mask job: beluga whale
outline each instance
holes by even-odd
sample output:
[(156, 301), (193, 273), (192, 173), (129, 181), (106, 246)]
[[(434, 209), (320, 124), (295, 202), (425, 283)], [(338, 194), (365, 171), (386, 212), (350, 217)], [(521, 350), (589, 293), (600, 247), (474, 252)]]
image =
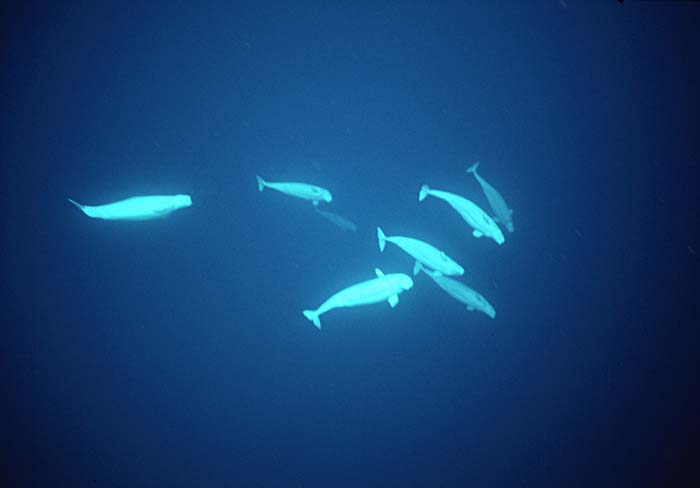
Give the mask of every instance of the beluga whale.
[(381, 228), (377, 226), (377, 233), (380, 251), (383, 252), (387, 241), (393, 243), (415, 259), (416, 263), (412, 274), (416, 275), (419, 270), (418, 266), (421, 263), (435, 271), (447, 275), (464, 275), (464, 268), (444, 253), (444, 252), (425, 242), (414, 238), (399, 236), (386, 236)]
[(413, 281), (410, 276), (401, 273), (385, 274), (379, 269), (375, 269), (376, 278), (352, 285), (336, 293), (329, 298), (316, 310), (304, 310), (302, 314), (320, 330), (321, 328), (320, 315), (337, 308), (358, 306), (382, 302), (386, 300), (393, 309), (399, 302), (398, 294), (413, 288)]
[(495, 216), (494, 220), (498, 223), (502, 224), (510, 233), (514, 233), (514, 227), (512, 219), (513, 210), (509, 208), (501, 195), (487, 182), (477, 173), (477, 169), (480, 163), (476, 162), (466, 170), (467, 172), (473, 174), (480, 185), (490, 205)]
[(315, 207), (321, 200), (329, 204), (332, 200), (332, 196), (329, 191), (321, 187), (305, 183), (291, 182), (268, 182), (256, 175), (259, 191), (262, 192), (267, 187), (288, 195), (311, 201)]
[(419, 202), (421, 202), (429, 195), (443, 200), (455, 209), (460, 215), (473, 229), (472, 235), (477, 238), (484, 236), (491, 238), (500, 245), (504, 243), (505, 239), (501, 230), (491, 217), (483, 210), (470, 200), (455, 194), (444, 191), (432, 189), (427, 185), (423, 185), (420, 190), (419, 195)]
[(466, 305), (468, 310), (472, 311), (476, 310), (480, 311), (494, 320), (496, 312), (492, 305), (479, 293), (462, 283), (456, 280), (430, 270), (418, 263), (417, 267), (433, 279), (433, 281), (449, 295)]
[(340, 215), (330, 212), (321, 210), (316, 206), (316, 212), (338, 227), (344, 231), (356, 232), (357, 228), (356, 224), (344, 217)]
[(191, 195), (181, 194), (176, 195), (165, 195), (135, 196), (111, 203), (97, 206), (85, 205), (79, 203), (69, 198), (67, 200), (81, 210), (85, 215), (96, 219), (137, 221), (158, 219), (166, 216), (179, 209), (188, 207), (192, 205)]

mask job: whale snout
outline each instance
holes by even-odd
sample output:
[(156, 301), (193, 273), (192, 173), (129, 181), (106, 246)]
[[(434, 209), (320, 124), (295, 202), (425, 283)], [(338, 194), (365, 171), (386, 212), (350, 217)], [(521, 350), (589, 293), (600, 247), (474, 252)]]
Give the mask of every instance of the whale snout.
[(400, 285), (403, 290), (410, 290), (413, 286), (414, 284), (412, 278), (406, 275), (401, 277)]
[(179, 194), (176, 197), (176, 201), (177, 205), (181, 208), (188, 207), (192, 205), (192, 201), (190, 195), (184, 194)]

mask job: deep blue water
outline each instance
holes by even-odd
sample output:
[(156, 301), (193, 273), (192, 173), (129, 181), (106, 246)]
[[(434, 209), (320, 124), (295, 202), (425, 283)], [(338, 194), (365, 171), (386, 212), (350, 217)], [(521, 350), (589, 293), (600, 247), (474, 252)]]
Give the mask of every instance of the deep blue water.
[[(142, 6), (108, 2), (25, 2), (3, 7), (1, 36), (2, 317), (2, 445), (0, 475), (7, 486), (681, 486), (698, 477), (697, 327), (699, 134), (698, 59), (700, 4), (692, 2), (576, 1), (223, 3), (149, 2)], [(374, 269), (410, 273), (413, 261), (393, 245), (379, 253), (375, 226), (393, 234), (415, 236), (433, 243), (466, 266), (464, 281), (487, 297), (498, 311), (495, 320), (468, 310), (421, 275), (394, 309), (385, 304), (328, 312), (320, 332), (300, 314), (345, 286), (373, 277)], [(471, 236), (468, 226), (442, 201), (416, 201), (422, 183), (461, 194), (488, 209), (486, 199), (466, 168), (479, 159), (481, 175), (499, 190), (514, 210), (515, 231), (502, 246)], [(66, 198), (97, 205), (133, 195), (191, 193), (194, 205), (162, 220), (124, 223), (87, 219)], [(335, 199), (327, 208), (355, 221), (359, 231), (346, 234), (315, 213), (311, 204), (270, 191), (257, 192), (256, 173), (272, 181), (308, 181), (331, 189)]]

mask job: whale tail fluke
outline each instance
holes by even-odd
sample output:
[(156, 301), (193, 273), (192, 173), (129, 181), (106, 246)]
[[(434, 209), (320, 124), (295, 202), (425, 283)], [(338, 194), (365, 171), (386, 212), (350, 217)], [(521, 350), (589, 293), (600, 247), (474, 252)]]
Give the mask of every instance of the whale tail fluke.
[(85, 212), (84, 205), (81, 204), (69, 198), (67, 198), (68, 201), (82, 211)]
[(317, 311), (309, 310), (303, 310), (303, 315), (310, 321), (320, 330), (321, 330), (321, 323), (319, 317), (319, 315)]
[(264, 188), (266, 185), (266, 183), (260, 176), (256, 175), (259, 191), (262, 192)]
[(429, 185), (425, 184), (421, 187), (419, 194), (419, 202), (422, 202), (428, 195), (430, 191)]
[(477, 174), (477, 170), (480, 163), (480, 162), (477, 161), (467, 169), (467, 172)]
[(377, 233), (380, 252), (383, 252), (385, 248), (386, 241), (386, 237), (384, 233), (380, 227), (377, 227)]

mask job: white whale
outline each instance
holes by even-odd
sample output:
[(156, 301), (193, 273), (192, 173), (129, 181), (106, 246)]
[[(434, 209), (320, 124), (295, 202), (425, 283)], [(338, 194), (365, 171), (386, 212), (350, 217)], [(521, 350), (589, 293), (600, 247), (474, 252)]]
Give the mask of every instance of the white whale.
[(316, 206), (316, 212), (341, 229), (345, 231), (356, 232), (357, 228), (356, 224), (344, 217), (340, 215), (330, 212), (321, 210)]
[(335, 308), (348, 307), (377, 303), (387, 300), (393, 309), (399, 301), (398, 295), (404, 291), (411, 289), (413, 285), (413, 281), (410, 276), (401, 273), (385, 274), (378, 268), (374, 270), (377, 277), (348, 287), (336, 293), (328, 299), (317, 310), (304, 310), (302, 314), (320, 330), (321, 326), (319, 316)]
[(436, 271), (446, 275), (464, 275), (464, 268), (461, 266), (442, 251), (427, 243), (420, 240), (408, 237), (398, 236), (386, 236), (381, 228), (377, 226), (377, 233), (380, 251), (383, 252), (387, 241), (393, 243), (417, 260), (413, 271), (414, 275), (418, 273), (418, 262)]
[(133, 221), (150, 220), (164, 217), (179, 209), (188, 207), (192, 205), (192, 201), (190, 196), (185, 194), (171, 195), (135, 196), (126, 199), (111, 203), (97, 206), (83, 205), (69, 198), (68, 201), (77, 207), (86, 215), (92, 218), (110, 220), (128, 220)]
[(423, 201), (429, 195), (443, 200), (450, 204), (473, 229), (472, 235), (477, 238), (484, 236), (491, 238), (500, 245), (504, 243), (505, 239), (501, 230), (491, 217), (479, 207), (469, 200), (460, 196), (444, 191), (431, 189), (428, 185), (423, 185), (420, 190), (419, 195), (419, 201)]
[(458, 281), (430, 270), (419, 264), (417, 265), (419, 270), (424, 272), (433, 279), (436, 284), (452, 297), (465, 304), (469, 311), (479, 310), (494, 320), (496, 312), (492, 305), (479, 293), (469, 287)]
[(494, 220), (499, 223), (505, 226), (510, 233), (514, 233), (514, 227), (512, 219), (513, 211), (507, 205), (505, 201), (498, 191), (497, 191), (477, 173), (477, 169), (480, 163), (477, 162), (467, 169), (467, 172), (473, 173), (476, 179), (480, 185), (492, 209), (495, 216)]
[(317, 206), (320, 200), (329, 203), (332, 201), (332, 196), (329, 191), (321, 187), (304, 183), (288, 182), (268, 182), (256, 175), (260, 193), (267, 187), (288, 195), (303, 199), (312, 201), (313, 205)]

